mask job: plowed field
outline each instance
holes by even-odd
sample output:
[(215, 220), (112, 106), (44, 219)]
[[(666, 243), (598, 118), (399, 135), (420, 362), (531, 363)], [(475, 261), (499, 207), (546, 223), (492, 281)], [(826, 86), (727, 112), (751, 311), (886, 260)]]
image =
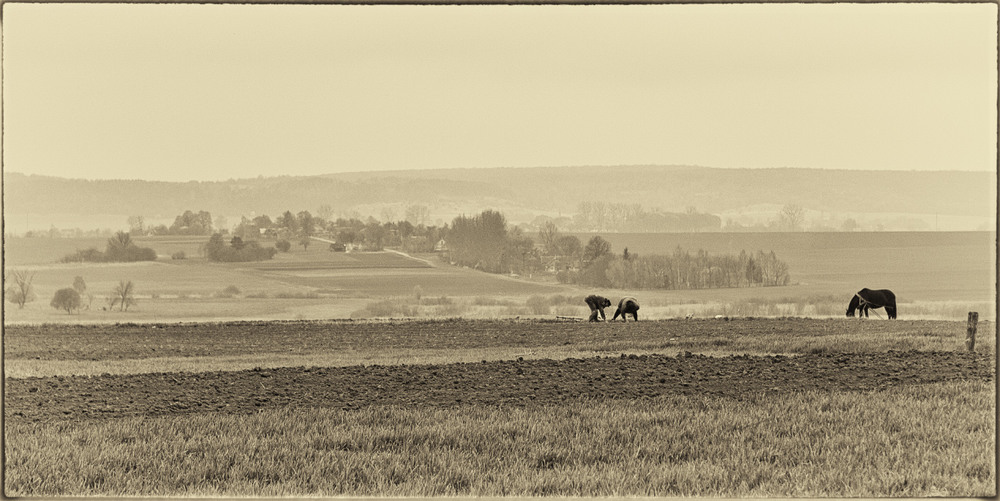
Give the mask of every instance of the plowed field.
[(331, 368), (283, 368), (263, 370), (13, 379), (7, 379), (5, 413), (8, 420), (40, 421), (138, 415), (156, 415), (204, 412), (251, 413), (264, 408), (326, 407), (347, 409), (384, 405), (447, 407), (465, 405), (528, 406), (580, 399), (641, 399), (670, 394), (706, 394), (737, 399), (752, 399), (765, 395), (806, 390), (861, 391), (904, 385), (953, 381), (992, 380), (995, 371), (989, 355), (955, 352), (830, 353), (795, 356), (748, 356), (708, 357), (686, 353), (676, 356), (642, 355), (560, 360), (524, 360), (436, 365), (362, 366)]

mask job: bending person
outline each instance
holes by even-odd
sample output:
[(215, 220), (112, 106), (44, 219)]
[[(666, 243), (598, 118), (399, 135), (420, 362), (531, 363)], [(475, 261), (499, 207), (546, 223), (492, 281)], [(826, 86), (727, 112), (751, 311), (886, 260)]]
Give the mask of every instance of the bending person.
[(631, 314), (634, 318), (635, 321), (638, 321), (637, 311), (639, 310), (639, 305), (637, 301), (634, 297), (626, 297), (621, 299), (612, 320), (616, 320), (620, 314), (624, 322), (627, 322), (626, 317), (627, 314)]
[(584, 299), (591, 311), (589, 319), (590, 322), (596, 322), (599, 314), (602, 321), (606, 321), (606, 316), (604, 310), (604, 308), (612, 306), (610, 300), (602, 296), (596, 295), (591, 295)]

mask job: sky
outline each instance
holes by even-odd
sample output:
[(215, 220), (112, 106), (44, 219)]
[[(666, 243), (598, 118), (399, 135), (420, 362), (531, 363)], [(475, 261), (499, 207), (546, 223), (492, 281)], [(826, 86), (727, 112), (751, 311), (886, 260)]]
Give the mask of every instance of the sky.
[(658, 164), (737, 168), (792, 167), (834, 169), (995, 171), (997, 167), (997, 4), (783, 4), (544, 6), (431, 6), (80, 4), (3, 4), (3, 170), (75, 178), (181, 181), (406, 169)]

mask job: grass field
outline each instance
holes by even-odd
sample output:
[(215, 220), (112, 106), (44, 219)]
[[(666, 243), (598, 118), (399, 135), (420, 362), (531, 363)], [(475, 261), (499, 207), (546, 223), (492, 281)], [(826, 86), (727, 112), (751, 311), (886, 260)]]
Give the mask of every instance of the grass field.
[(933, 496), (972, 497), (994, 495), (993, 421), (984, 410), (992, 407), (993, 385), (978, 383), (956, 383), (859, 394), (808, 392), (783, 398), (736, 403), (709, 397), (671, 397), (654, 400), (589, 402), (521, 409), (471, 407), (453, 410), (390, 407), (359, 410), (268, 410), (245, 416), (134, 417), (108, 421), (8, 425), (7, 495), (76, 496), (620, 496), (912, 497)]

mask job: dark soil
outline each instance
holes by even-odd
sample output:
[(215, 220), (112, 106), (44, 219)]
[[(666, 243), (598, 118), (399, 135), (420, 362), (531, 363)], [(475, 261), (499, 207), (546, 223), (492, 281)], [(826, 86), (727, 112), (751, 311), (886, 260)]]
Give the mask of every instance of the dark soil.
[(709, 357), (688, 354), (605, 357), (559, 360), (528, 360), (446, 364), (307, 368), (299, 367), (242, 371), (6, 379), (5, 416), (7, 420), (43, 421), (145, 415), (169, 415), (205, 412), (242, 414), (268, 408), (321, 408), (354, 409), (371, 406), (451, 407), (469, 405), (504, 406), (535, 406), (585, 399), (641, 399), (667, 395), (707, 395), (737, 399), (752, 399), (769, 394), (810, 390), (831, 391), (868, 391), (911, 385), (953, 381), (992, 381), (996, 370), (990, 355), (962, 352), (891, 352), (883, 353), (827, 353), (796, 356), (747, 356)]

